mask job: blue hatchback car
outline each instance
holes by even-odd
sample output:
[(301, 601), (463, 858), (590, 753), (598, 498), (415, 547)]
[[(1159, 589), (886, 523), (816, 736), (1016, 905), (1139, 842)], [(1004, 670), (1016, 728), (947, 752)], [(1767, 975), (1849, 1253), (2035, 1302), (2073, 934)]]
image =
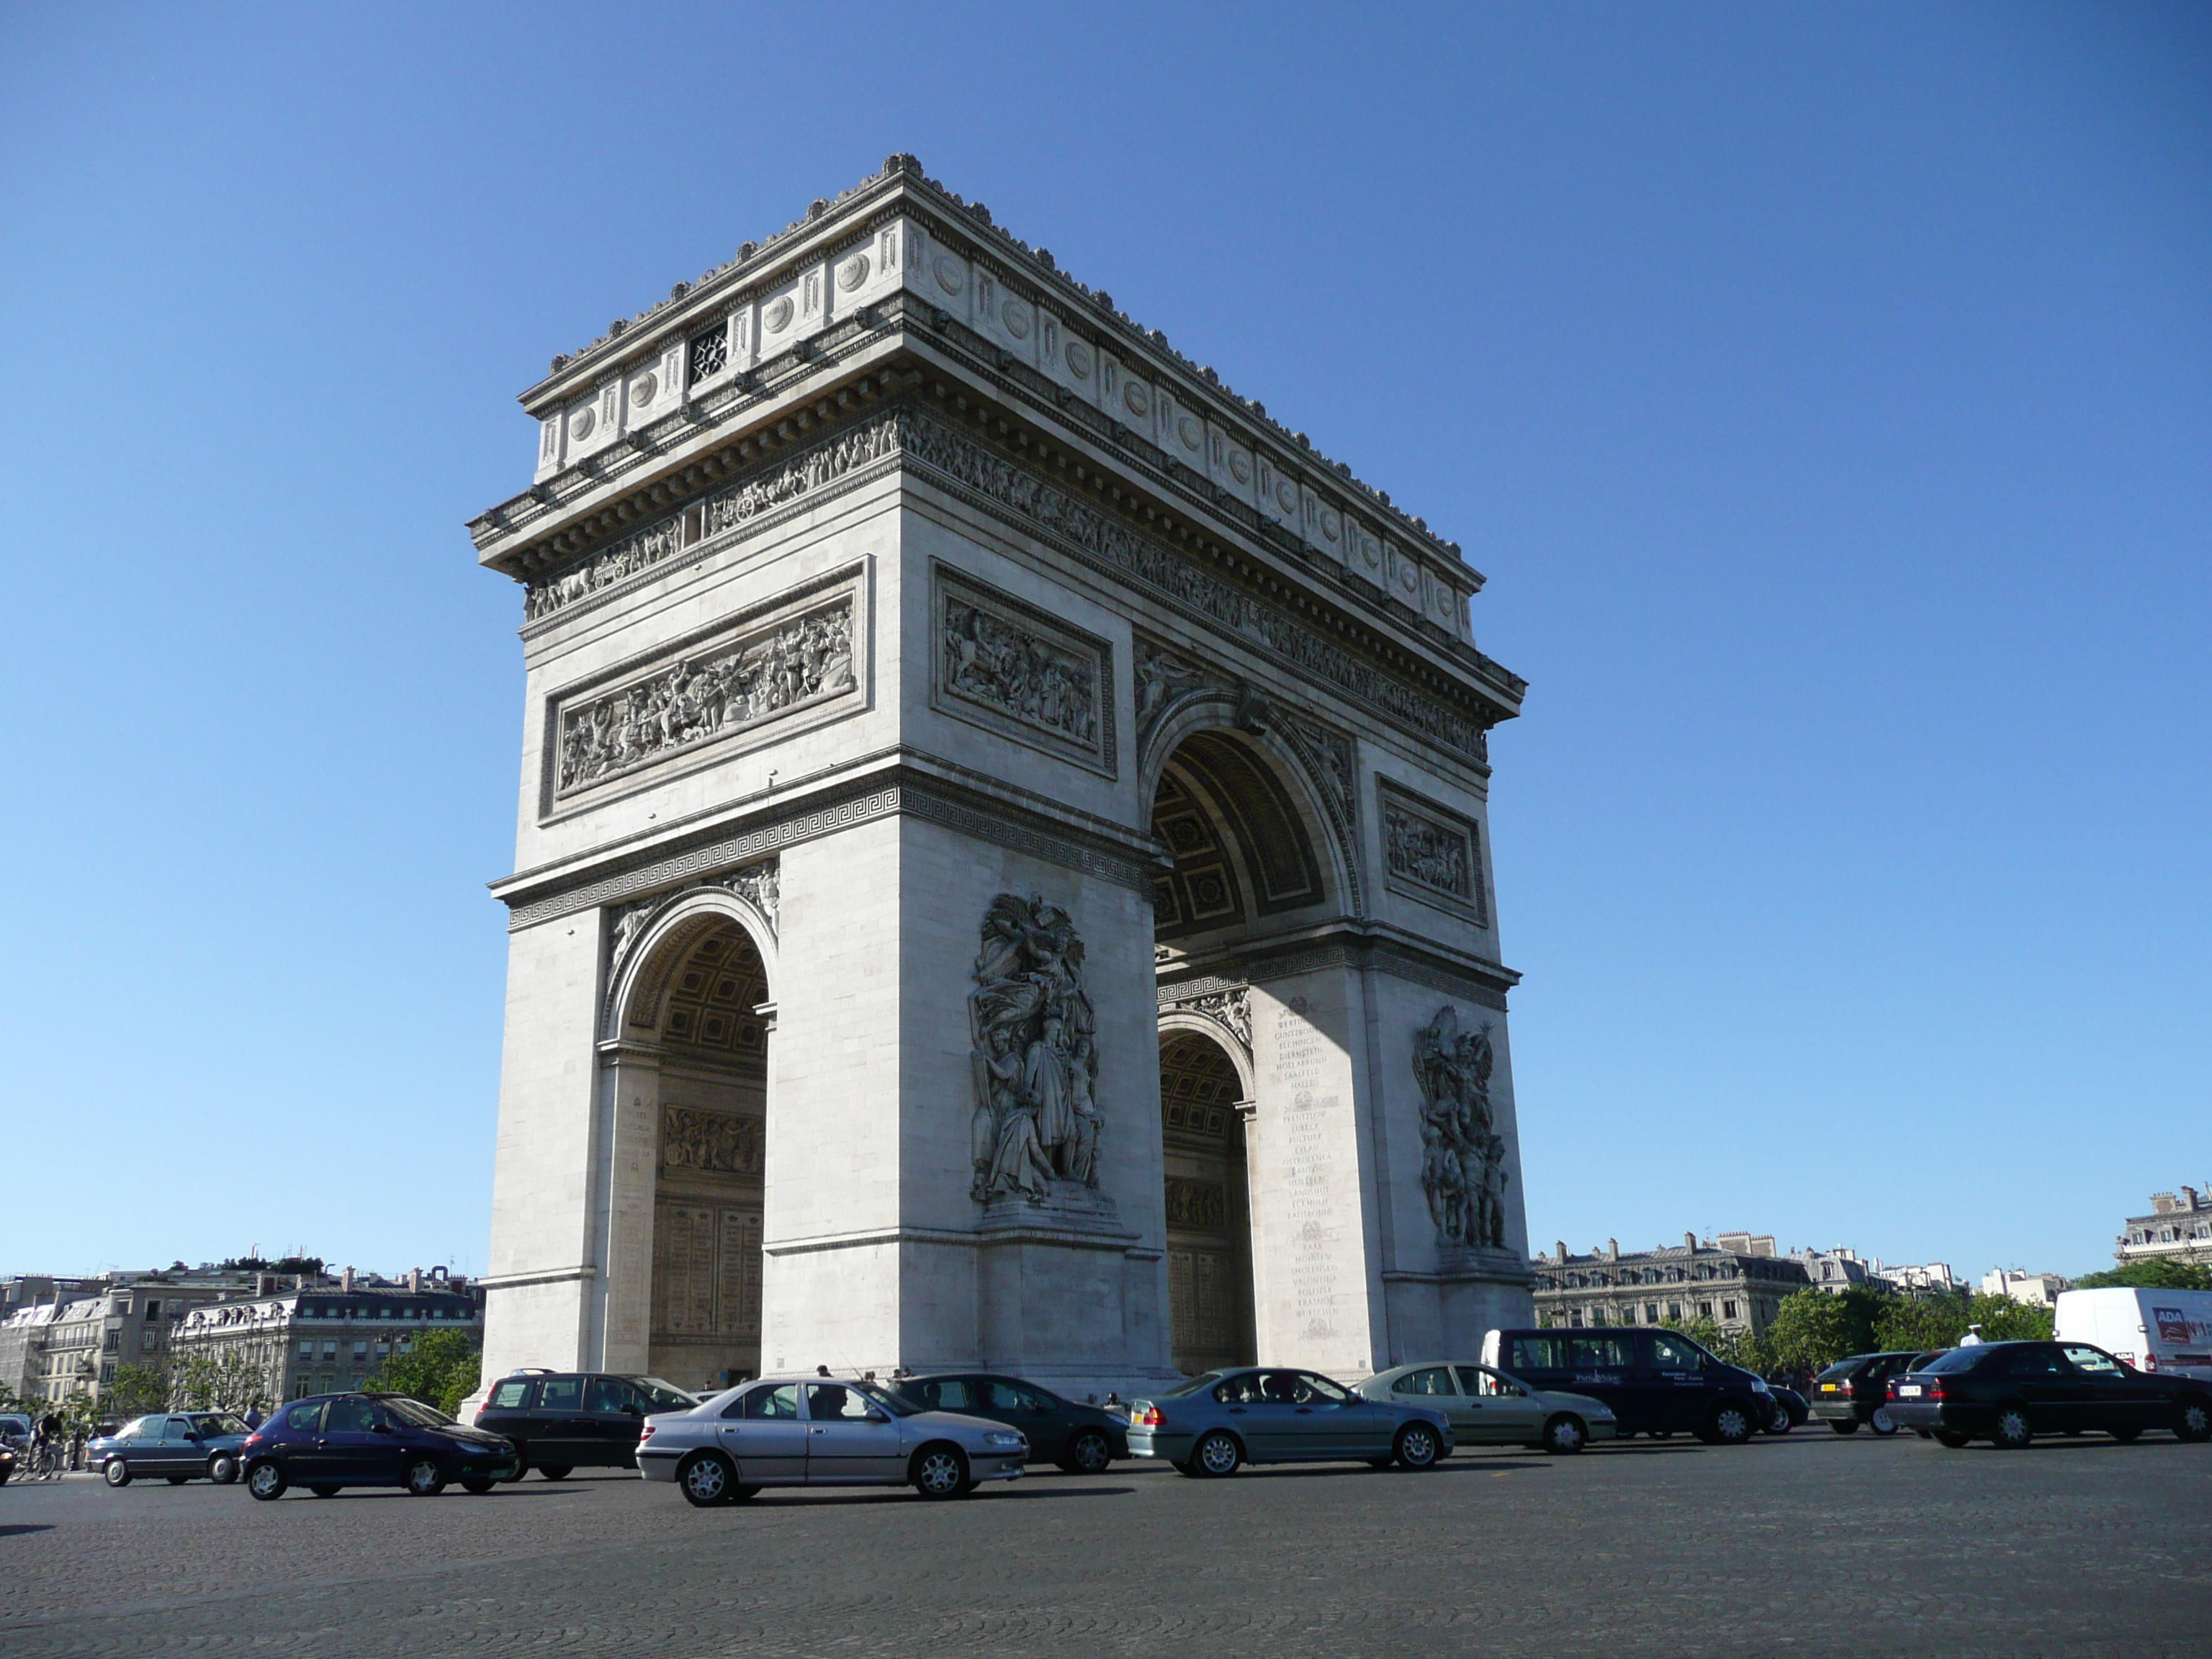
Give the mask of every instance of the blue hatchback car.
[(416, 1496), (435, 1496), (453, 1480), (472, 1493), (486, 1493), (514, 1474), (519, 1463), (513, 1443), (501, 1437), (465, 1426), (410, 1396), (364, 1391), (306, 1398), (283, 1407), (247, 1439), (241, 1451), (245, 1483), (254, 1498), (270, 1501), (296, 1484), (323, 1498), (348, 1486), (397, 1486)]

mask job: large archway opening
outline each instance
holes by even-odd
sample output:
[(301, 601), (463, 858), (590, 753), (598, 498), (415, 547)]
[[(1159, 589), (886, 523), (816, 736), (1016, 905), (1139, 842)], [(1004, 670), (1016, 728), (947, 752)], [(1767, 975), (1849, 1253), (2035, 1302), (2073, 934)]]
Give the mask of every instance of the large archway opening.
[(759, 951), (741, 925), (724, 916), (668, 944), (673, 957), (655, 1008), (659, 1034), (658, 1153), (654, 1166), (653, 1246), (647, 1360), (649, 1370), (686, 1387), (725, 1383), (759, 1374), (762, 1323), (762, 1241), (769, 1021), (760, 1011), (768, 1000), (768, 976)]
[(1195, 1030), (1164, 1030), (1160, 1043), (1162, 1122), (1172, 1364), (1187, 1374), (1257, 1362), (1250, 1218), (1241, 1076), (1232, 1059), (1217, 1041)]

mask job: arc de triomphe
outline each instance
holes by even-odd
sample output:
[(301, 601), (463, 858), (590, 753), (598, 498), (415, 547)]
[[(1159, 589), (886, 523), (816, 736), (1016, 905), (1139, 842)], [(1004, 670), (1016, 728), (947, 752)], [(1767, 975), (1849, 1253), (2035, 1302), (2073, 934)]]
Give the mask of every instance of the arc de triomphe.
[(1488, 727), (1516, 714), (1525, 684), (1476, 650), (1468, 607), (1481, 581), (1449, 544), (1144, 329), (903, 158), (569, 357), (521, 399), (539, 426), (535, 482), (470, 525), (481, 562), (523, 584), (526, 689), (516, 872), (494, 884), (512, 930), (485, 1342), (489, 1376), (520, 1364), (652, 1371), (690, 1386), (776, 1369), (991, 1366), (1072, 1389), (1142, 1387), (1175, 1371), (1253, 1359), (1358, 1373), (1428, 1354), (1472, 1353), (1490, 1325), (1528, 1318), (1526, 1241), (1486, 820)]

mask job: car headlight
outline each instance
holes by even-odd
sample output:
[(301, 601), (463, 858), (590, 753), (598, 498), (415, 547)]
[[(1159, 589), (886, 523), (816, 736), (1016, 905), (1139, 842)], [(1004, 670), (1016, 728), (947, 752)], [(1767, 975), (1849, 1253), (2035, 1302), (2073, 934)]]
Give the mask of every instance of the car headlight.
[(1771, 1395), (1771, 1387), (1764, 1379), (1754, 1376), (1753, 1380), (1753, 1393), (1763, 1395)]
[(985, 1444), (999, 1448), (1018, 1448), (1026, 1445), (1025, 1437), (1018, 1432), (995, 1431), (988, 1433), (984, 1437)]

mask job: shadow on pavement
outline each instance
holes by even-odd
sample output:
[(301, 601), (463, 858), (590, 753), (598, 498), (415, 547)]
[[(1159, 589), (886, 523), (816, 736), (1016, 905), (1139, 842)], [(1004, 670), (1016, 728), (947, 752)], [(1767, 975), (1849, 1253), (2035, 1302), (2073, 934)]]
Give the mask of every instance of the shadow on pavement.
[(0, 1537), (9, 1537), (52, 1530), (54, 1527), (50, 1523), (20, 1523), (0, 1525)]

